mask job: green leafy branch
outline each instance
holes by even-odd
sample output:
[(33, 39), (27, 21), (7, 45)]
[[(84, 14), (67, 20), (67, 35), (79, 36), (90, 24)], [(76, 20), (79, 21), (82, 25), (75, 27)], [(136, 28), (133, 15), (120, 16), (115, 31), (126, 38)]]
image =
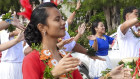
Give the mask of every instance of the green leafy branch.
[[(9, 11), (9, 13), (6, 13), (6, 14), (2, 16), (2, 20), (5, 21), (7, 19), (12, 20), (12, 15)], [(14, 26), (10, 24), (11, 25), (7, 28), (5, 29), (9, 31), (7, 32), (12, 32), (17, 28), (15, 27)]]
[(42, 46), (43, 45), (39, 44), (32, 43), (31, 47), (33, 50), (37, 50), (37, 51), (41, 52), (42, 48)]

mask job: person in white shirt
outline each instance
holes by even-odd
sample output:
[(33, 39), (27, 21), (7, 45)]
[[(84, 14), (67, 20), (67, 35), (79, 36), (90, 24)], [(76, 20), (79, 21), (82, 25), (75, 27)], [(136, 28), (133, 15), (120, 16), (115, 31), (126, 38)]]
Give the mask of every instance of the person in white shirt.
[(137, 57), (139, 56), (140, 42), (140, 38), (136, 37), (133, 33), (131, 29), (133, 29), (136, 33), (137, 29), (135, 25), (139, 22), (138, 17), (138, 9), (135, 7), (129, 7), (125, 9), (124, 8), (123, 17), (124, 21), (125, 19), (124, 23), (123, 23), (118, 27), (117, 34), (117, 38), (119, 46), (120, 54), (121, 59), (131, 57)]
[[(23, 25), (21, 24), (20, 23), (18, 19), (16, 18), (12, 18), (14, 19), (10, 21), (12, 22), (1, 21), (0, 24), (1, 24), (0, 26), (0, 30), (2, 30), (0, 34), (0, 51), (2, 51), (2, 54), (0, 66), (0, 79), (22, 79), (22, 63), (24, 56), (23, 49), (23, 45), (21, 41), (24, 40), (24, 34), (22, 31), (20, 34), (20, 32), (16, 30), (12, 32), (8, 32), (7, 30), (3, 30), (1, 29), (5, 29), (11, 24), (21, 29), (22, 30), (24, 30), (25, 29)], [(17, 36), (16, 38), (14, 37)]]

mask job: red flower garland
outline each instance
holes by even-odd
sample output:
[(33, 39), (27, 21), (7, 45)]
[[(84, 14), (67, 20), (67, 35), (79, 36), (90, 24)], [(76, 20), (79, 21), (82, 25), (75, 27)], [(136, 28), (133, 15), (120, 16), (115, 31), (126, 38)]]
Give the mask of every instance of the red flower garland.
[(133, 75), (132, 79), (136, 79), (136, 75), (137, 73), (139, 77), (140, 75), (140, 48), (139, 50), (139, 57), (137, 61), (136, 62), (136, 66), (135, 71)]

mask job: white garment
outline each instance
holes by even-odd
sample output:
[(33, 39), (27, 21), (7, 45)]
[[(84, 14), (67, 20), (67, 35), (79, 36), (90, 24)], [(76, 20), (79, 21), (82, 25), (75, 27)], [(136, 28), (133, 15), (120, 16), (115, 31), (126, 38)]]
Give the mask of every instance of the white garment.
[(1, 62), (0, 65), (0, 79), (23, 79), (22, 72), (22, 63), (11, 63), (7, 62), (9, 63), (5, 62)]
[[(2, 62), (11, 62), (15, 63), (16, 61), (16, 63), (21, 62), (23, 61), (24, 55), (23, 50), (23, 46), (22, 42), (20, 42), (10, 48), (6, 50), (2, 51), (1, 63)], [(9, 39), (9, 33), (5, 30), (2, 31), (0, 37), (1, 35), (0, 39), (1, 37), (1, 44), (7, 42), (14, 39), (14, 37), (10, 37), (10, 40)]]
[(50, 0), (43, 0), (43, 3), (48, 2), (50, 2)]
[[(119, 46), (120, 54), (120, 56), (123, 60), (123, 58), (132, 57), (138, 57), (139, 56), (140, 42), (140, 38), (136, 38), (132, 32), (131, 29), (128, 29), (128, 30), (125, 35), (122, 33), (120, 29), (121, 25), (118, 27), (117, 34), (117, 38)], [(134, 31), (137, 31), (136, 27), (134, 26), (132, 27)]]
[(106, 68), (112, 69), (112, 67), (111, 62), (108, 56), (98, 56), (107, 60), (105, 61), (104, 61), (96, 59), (97, 60), (90, 59), (89, 68), (89, 76), (92, 78), (97, 77), (101, 77), (102, 76), (101, 72), (106, 70)]
[[(2, 56), (0, 66), (0, 79), (23, 79), (22, 72), (22, 62), (24, 57), (23, 50), (23, 46), (22, 42), (20, 42), (10, 48), (4, 51), (2, 51)], [(1, 44), (7, 42), (14, 39), (14, 37), (10, 37), (10, 40), (9, 39), (9, 33), (5, 30), (3, 30), (0, 35), (0, 38)]]
[[(73, 41), (69, 43), (64, 45), (65, 49), (66, 47), (65, 51), (71, 52), (74, 47), (76, 43), (77, 42)], [(68, 22), (66, 20), (65, 29), (66, 27), (65, 35), (63, 39), (63, 40), (70, 39), (70, 36), (68, 32), (67, 33), (68, 29)]]
[(27, 47), (28, 47), (30, 46), (26, 43), (24, 47), (23, 48), (23, 53)]

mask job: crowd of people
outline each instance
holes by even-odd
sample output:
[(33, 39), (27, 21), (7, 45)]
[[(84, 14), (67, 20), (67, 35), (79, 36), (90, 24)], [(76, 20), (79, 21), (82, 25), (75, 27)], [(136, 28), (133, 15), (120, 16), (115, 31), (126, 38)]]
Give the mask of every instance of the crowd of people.
[[(86, 24), (82, 23), (78, 28), (78, 34), (74, 37), (70, 37), (68, 30), (69, 27), (72, 23), (76, 14), (76, 10), (80, 9), (81, 4), (80, 0), (77, 3), (75, 11), (70, 15), (65, 22), (61, 13), (57, 7), (56, 3), (49, 0), (45, 0), (33, 10), (27, 27), (25, 27), (21, 24), (20, 20), (14, 17), (9, 21), (5, 20), (0, 22), (0, 50), (2, 54), (0, 65), (0, 79), (83, 79), (78, 69), (78, 67), (81, 63), (79, 59), (71, 56), (70, 52), (78, 52), (87, 55), (91, 58), (89, 65), (89, 76), (93, 79), (107, 79), (110, 77), (113, 79), (132, 79), (131, 73), (132, 69), (123, 68), (123, 64), (114, 68), (112, 68), (111, 64), (110, 59), (108, 55), (109, 44), (113, 44), (114, 38), (105, 35), (105, 27), (103, 22), (99, 20), (92, 22), (92, 28), (91, 26), (92, 35), (86, 37), (89, 41), (90, 47), (97, 51), (95, 56), (90, 56), (87, 54), (88, 50), (81, 45), (77, 43), (78, 39), (83, 35), (86, 28)], [(139, 34), (139, 20), (138, 9), (135, 7), (128, 7), (124, 10), (123, 17), (125, 21), (118, 27), (117, 34), (117, 40), (119, 45), (120, 55), (120, 59), (131, 57), (139, 57), (140, 41), (140, 37), (137, 37), (136, 34)], [(16, 27), (16, 30), (12, 32), (8, 32), (6, 29), (11, 24)], [(102, 76), (101, 72), (107, 69), (106, 68), (113, 69), (104, 76)]]

